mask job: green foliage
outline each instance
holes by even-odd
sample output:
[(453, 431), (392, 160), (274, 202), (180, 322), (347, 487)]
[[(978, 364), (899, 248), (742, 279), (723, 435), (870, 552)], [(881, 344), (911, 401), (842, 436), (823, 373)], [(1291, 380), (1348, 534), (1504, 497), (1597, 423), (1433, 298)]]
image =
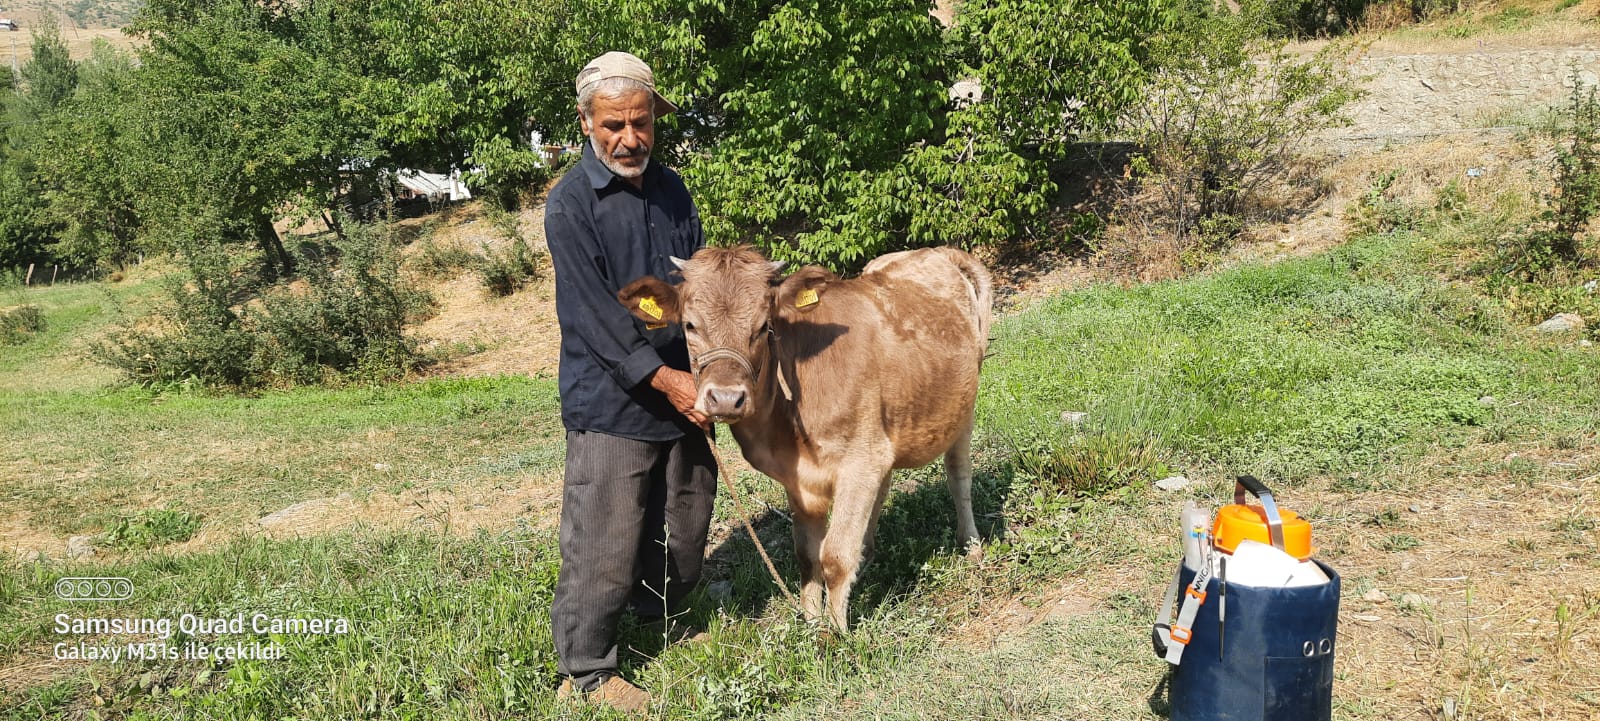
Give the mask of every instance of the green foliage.
[(260, 315), (252, 319), (265, 345), (271, 376), (278, 383), (312, 383), (346, 374), (374, 380), (395, 378), (407, 372), (418, 359), (416, 340), (405, 335), (405, 326), (432, 309), (432, 298), (404, 281), (399, 274), (399, 255), (386, 228), (346, 223), (349, 238), (303, 254), (298, 265), (305, 289), (282, 284), (262, 294)]
[(1323, 130), (1346, 122), (1340, 109), (1358, 94), (1345, 63), (1350, 47), (1334, 44), (1307, 58), (1285, 52), (1285, 41), (1260, 39), (1267, 7), (1259, 2), (1247, 2), (1238, 13), (1213, 9), (1211, 2), (1188, 7), (1173, 31), (1151, 41), (1156, 69), (1144, 102), (1128, 105), (1123, 118), (1123, 130), (1138, 149), (1131, 163), (1136, 182), (1118, 212), (1123, 223), (1136, 229), (1132, 243), (1152, 237), (1168, 239), (1179, 254), (1226, 246), (1251, 221), (1283, 209), (1282, 197), (1301, 192), (1289, 187), (1310, 137)]
[(141, 92), (135, 83), (133, 59), (103, 42), (96, 42), (90, 58), (80, 64), (78, 89), (49, 123), (39, 126), (36, 150), (29, 157), (37, 166), (37, 183), (33, 191), (43, 219), (56, 229), (49, 254), (69, 267), (87, 270), (124, 265), (138, 251), (141, 227), (136, 206), (152, 186), (135, 173), (135, 160), (147, 152), (134, 132), (141, 106), (128, 100)]
[(24, 344), (35, 335), (42, 332), (47, 328), (44, 314), (38, 306), (26, 304), (7, 308), (0, 308), (0, 346)]
[(90, 346), (90, 357), (122, 372), (127, 378), (141, 385), (161, 385), (194, 380), (206, 385), (249, 386), (258, 384), (267, 369), (260, 340), (246, 325), (241, 304), (255, 287), (240, 266), (220, 247), (191, 248), (185, 257), (187, 274), (169, 276), (163, 281), (167, 305), (152, 318), (137, 326), (123, 327)]
[(45, 217), (46, 205), (40, 196), (40, 190), (30, 157), (12, 151), (0, 159), (0, 269), (25, 268), (30, 264), (45, 265), (53, 258), (48, 250), (51, 240), (51, 228)]
[(32, 32), (31, 58), (20, 67), (23, 92), (15, 97), (12, 111), (16, 119), (24, 122), (37, 121), (48, 116), (72, 95), (78, 83), (78, 64), (72, 60), (53, 14), (48, 12), (41, 14)]
[(43, 188), (37, 167), (40, 154), (39, 139), (56, 121), (58, 111), (74, 93), (79, 83), (79, 65), (72, 60), (52, 16), (46, 12), (33, 33), (30, 59), (20, 67), (22, 86), (7, 93), (5, 101), (6, 132), (0, 148), (0, 268), (25, 266), (30, 263), (49, 264), (55, 260), (49, 250), (54, 228), (41, 195)]
[(1550, 227), (1539, 232), (1540, 237), (1530, 241), (1531, 245), (1546, 247), (1557, 260), (1571, 263), (1581, 260), (1580, 239), (1589, 231), (1591, 222), (1600, 212), (1600, 88), (1585, 84), (1574, 74), (1572, 94), (1566, 111), (1571, 114), (1566, 119), (1571, 142), (1564, 142), (1558, 147), (1554, 163), (1555, 189), (1547, 198), (1549, 208), (1542, 218)]
[(845, 2), (838, 0), (797, 0), (774, 5), (751, 29), (740, 72), (719, 98), (727, 129), (708, 157), (691, 164), (686, 174), (708, 211), (701, 214), (712, 242), (727, 242), (750, 233), (777, 258), (855, 266), (892, 247), (894, 232), (914, 210), (892, 192), (911, 183), (900, 166), (913, 143), (937, 140), (951, 66), (941, 47), (941, 34), (925, 3), (900, 0)]
[(1142, 99), (1149, 64), (1147, 40), (1171, 30), (1201, 38), (1202, 34), (1184, 26), (1175, 11), (1182, 5), (1168, 0), (1143, 0), (1125, 3), (1089, 3), (1066, 0), (970, 0), (959, 5), (956, 46), (964, 62), (982, 83), (983, 103), (993, 106), (1002, 115), (994, 131), (1011, 149), (1036, 148), (1047, 157), (1059, 157), (1066, 144), (1087, 131), (1109, 130), (1127, 109)]
[[(417, 360), (416, 342), (404, 334), (405, 325), (430, 308), (432, 299), (400, 278), (398, 255), (387, 232), (348, 223), (352, 230), (347, 239), (300, 254), (302, 286), (283, 282), (263, 288), (240, 271), (250, 263), (238, 261), (221, 246), (189, 249), (187, 275), (166, 281), (168, 306), (158, 314), (159, 323), (125, 328), (93, 346), (92, 356), (142, 386), (194, 381), (206, 386), (250, 387), (314, 383), (348, 374), (366, 378), (391, 378), (406, 372)], [(259, 294), (259, 303), (247, 302)]]
[[(1065, 2), (965, 2), (955, 31), (942, 35), (924, 3), (893, 1), (851, 2), (809, 0), (779, 4), (753, 14), (753, 28), (737, 62), (723, 63), (716, 78), (724, 133), (687, 167), (712, 242), (755, 240), (773, 257), (852, 268), (881, 253), (921, 245), (952, 244), (968, 247), (998, 243), (1018, 235), (1046, 206), (1054, 191), (1044, 162), (1085, 131), (1100, 127), (1137, 93), (1143, 74), (1143, 39), (1167, 20), (1160, 2), (1106, 6)], [(949, 101), (947, 87), (962, 76), (981, 82), (982, 98), (970, 103)]]
[(1016, 449), (1014, 462), (1018, 479), (1035, 487), (1073, 497), (1098, 495), (1113, 491), (1120, 492), (1142, 487), (1164, 476), (1170, 469), (1161, 459), (1162, 452), (1156, 439), (1138, 431), (1124, 430), (1075, 434), (1064, 439), (1056, 439)]
[(426, 276), (434, 278), (442, 278), (450, 276), (463, 268), (476, 268), (481, 260), (478, 255), (458, 244), (450, 243), (441, 243), (429, 236), (417, 242), (417, 250), (411, 257), (409, 263), (411, 268)]
[(1585, 89), (1578, 81), (1559, 123), (1552, 130), (1560, 136), (1551, 167), (1555, 187), (1543, 196), (1543, 207), (1532, 219), (1500, 219), (1485, 240), (1489, 251), (1471, 265), (1471, 273), (1480, 277), (1487, 291), (1503, 303), (1512, 317), (1523, 324), (1536, 324), (1558, 313), (1576, 313), (1586, 318), (1600, 316), (1600, 296), (1587, 289), (1584, 284), (1594, 279), (1595, 245), (1591, 227), (1600, 209), (1600, 101), (1593, 87)]
[(575, 11), (552, 2), (510, 3), (482, 0), (442, 3), (423, 0), (352, 0), (328, 4), (326, 36), (316, 39), (313, 51), (347, 68), (363, 79), (353, 97), (370, 116), (370, 131), (385, 161), (396, 166), (432, 169), (479, 168), (467, 176), (471, 184), (497, 195), (514, 194), (518, 183), (534, 183), (538, 174), (538, 154), (527, 146), (528, 130), (539, 130), (547, 137), (567, 137), (574, 131), (570, 81), (581, 64), (558, 50), (564, 32), (583, 33), (586, 27), (567, 25)]
[(115, 523), (99, 540), (99, 544), (123, 550), (143, 550), (188, 540), (200, 528), (200, 518), (193, 513), (172, 508), (159, 509), (147, 509), (131, 515), (120, 516)]
[[(343, 184), (340, 167), (361, 166), (374, 154), (365, 142), (365, 113), (346, 103), (360, 92), (361, 79), (316, 46), (329, 21), (321, 5), (307, 5), (284, 17), (244, 0), (221, 0), (185, 24), (147, 30), (151, 45), (142, 51), (134, 89), (139, 108), (132, 125), (135, 169), (153, 185), (140, 190), (139, 218), (159, 245), (174, 249), (221, 239), (260, 246), (268, 266), (281, 275), (293, 272), (293, 261), (270, 224), (283, 205), (299, 200), (313, 208), (329, 208)], [(291, 19), (293, 31), (305, 37), (299, 43), (283, 36)]]
[(1268, 17), (1275, 31), (1305, 38), (1352, 33), (1361, 28), (1371, 9), (1399, 13), (1404, 20), (1424, 21), (1461, 11), (1462, 0), (1414, 0), (1398, 3), (1381, 3), (1370, 0), (1270, 0)]
[[(1377, 234), (1416, 229), (1423, 219), (1421, 210), (1411, 205), (1393, 198), (1390, 192), (1395, 183), (1404, 173), (1403, 169), (1395, 168), (1376, 176), (1350, 212), (1352, 222), (1358, 233)], [(1454, 205), (1457, 201), (1453, 195), (1448, 198), (1441, 196), (1440, 203)]]
[[(1119, 109), (1139, 95), (1147, 35), (1166, 26), (1170, 13), (1161, 0), (1120, 7), (1012, 0), (964, 3), (961, 30), (946, 34), (921, 0), (712, 0), (591, 3), (391, 0), (342, 0), (284, 5), (253, 0), (150, 0), (131, 28), (144, 41), (135, 64), (100, 56), (90, 87), (49, 93), (48, 107), (65, 109), (42, 128), (31, 162), (0, 173), (0, 200), (44, 197), (37, 221), (13, 231), (0, 225), (0, 261), (51, 254), (81, 268), (117, 266), (135, 252), (177, 251), (215, 241), (258, 247), (269, 274), (293, 275), (294, 257), (271, 229), (279, 215), (308, 216), (377, 196), (382, 173), (397, 167), (467, 170), (467, 183), (507, 208), (545, 186), (552, 172), (527, 143), (530, 131), (559, 142), (578, 138), (570, 80), (582, 63), (607, 48), (633, 49), (653, 64), (662, 90), (686, 109), (659, 122), (657, 160), (682, 168), (693, 186), (713, 243), (757, 241), (775, 257), (854, 267), (885, 251), (924, 245), (984, 246), (1014, 237), (1043, 211), (1054, 191), (1045, 165), (1080, 133), (1105, 127)], [(961, 76), (981, 81), (984, 96), (968, 107), (950, 102), (947, 88)], [(73, 68), (71, 61), (37, 67), (41, 89)]]
[(503, 241), (499, 248), (484, 244), (483, 256), (476, 264), (481, 281), (485, 289), (492, 297), (507, 297), (538, 278), (541, 266), (545, 263), (544, 254), (534, 250), (521, 231), (519, 218), (515, 214), (491, 206), (488, 212), (489, 221)]

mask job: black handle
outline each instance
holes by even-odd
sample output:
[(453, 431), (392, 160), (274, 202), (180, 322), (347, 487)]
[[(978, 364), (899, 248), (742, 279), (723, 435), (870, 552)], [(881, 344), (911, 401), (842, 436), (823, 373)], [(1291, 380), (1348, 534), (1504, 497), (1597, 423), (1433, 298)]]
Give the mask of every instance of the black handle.
[[(1237, 477), (1237, 483), (1245, 488), (1251, 494), (1259, 498), (1263, 496), (1268, 496), (1272, 495), (1272, 491), (1263, 483), (1252, 475), (1242, 475)], [(1243, 499), (1236, 496), (1236, 501), (1242, 503)]]
[(1266, 514), (1270, 540), (1273, 546), (1284, 551), (1284, 543), (1282, 529), (1282, 521), (1271, 490), (1263, 483), (1253, 476), (1249, 475), (1236, 476), (1235, 504), (1244, 504), (1246, 491), (1260, 499)]

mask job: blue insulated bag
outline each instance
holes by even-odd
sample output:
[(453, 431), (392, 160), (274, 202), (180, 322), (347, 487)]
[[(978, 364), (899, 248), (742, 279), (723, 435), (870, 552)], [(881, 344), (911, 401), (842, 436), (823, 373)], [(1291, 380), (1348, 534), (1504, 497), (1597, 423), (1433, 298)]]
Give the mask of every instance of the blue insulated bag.
[[(1199, 605), (1187, 630), (1168, 627), (1180, 623), (1163, 615), (1152, 632), (1157, 655), (1169, 659), (1169, 644), (1188, 641), (1169, 678), (1170, 721), (1330, 721), (1340, 579), (1331, 566), (1315, 561), (1330, 580), (1326, 584), (1294, 587), (1267, 587), (1226, 584), (1208, 572), (1202, 577), (1203, 595), (1191, 588), (1197, 571), (1182, 564), (1174, 582), (1180, 598), (1198, 598)], [(1251, 478), (1269, 513), (1269, 519), (1278, 516), (1269, 491)]]

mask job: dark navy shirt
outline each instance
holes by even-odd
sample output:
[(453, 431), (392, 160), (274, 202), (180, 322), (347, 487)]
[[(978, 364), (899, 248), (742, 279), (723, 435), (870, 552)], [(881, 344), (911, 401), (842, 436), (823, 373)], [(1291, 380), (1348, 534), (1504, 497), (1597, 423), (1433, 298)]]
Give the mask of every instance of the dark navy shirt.
[(642, 441), (672, 440), (698, 430), (647, 379), (662, 365), (688, 371), (688, 354), (681, 328), (676, 324), (650, 331), (617, 301), (616, 293), (624, 286), (645, 274), (668, 280), (676, 269), (669, 257), (688, 258), (704, 244), (700, 219), (679, 174), (652, 161), (644, 172), (642, 188), (637, 188), (608, 170), (585, 141), (581, 161), (561, 179), (547, 197), (545, 230), (554, 268), (557, 312), (561, 335), (559, 379), (563, 423), (568, 430), (595, 431)]

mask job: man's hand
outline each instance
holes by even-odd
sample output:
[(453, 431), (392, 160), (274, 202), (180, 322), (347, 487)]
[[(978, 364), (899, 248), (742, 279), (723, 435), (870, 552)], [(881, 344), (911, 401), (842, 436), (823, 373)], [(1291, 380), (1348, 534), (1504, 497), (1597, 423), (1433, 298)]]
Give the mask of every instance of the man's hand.
[(686, 372), (663, 366), (651, 376), (649, 381), (651, 386), (666, 395), (669, 401), (677, 410), (703, 429), (710, 429), (710, 419), (694, 409), (698, 395), (697, 388), (692, 375)]

